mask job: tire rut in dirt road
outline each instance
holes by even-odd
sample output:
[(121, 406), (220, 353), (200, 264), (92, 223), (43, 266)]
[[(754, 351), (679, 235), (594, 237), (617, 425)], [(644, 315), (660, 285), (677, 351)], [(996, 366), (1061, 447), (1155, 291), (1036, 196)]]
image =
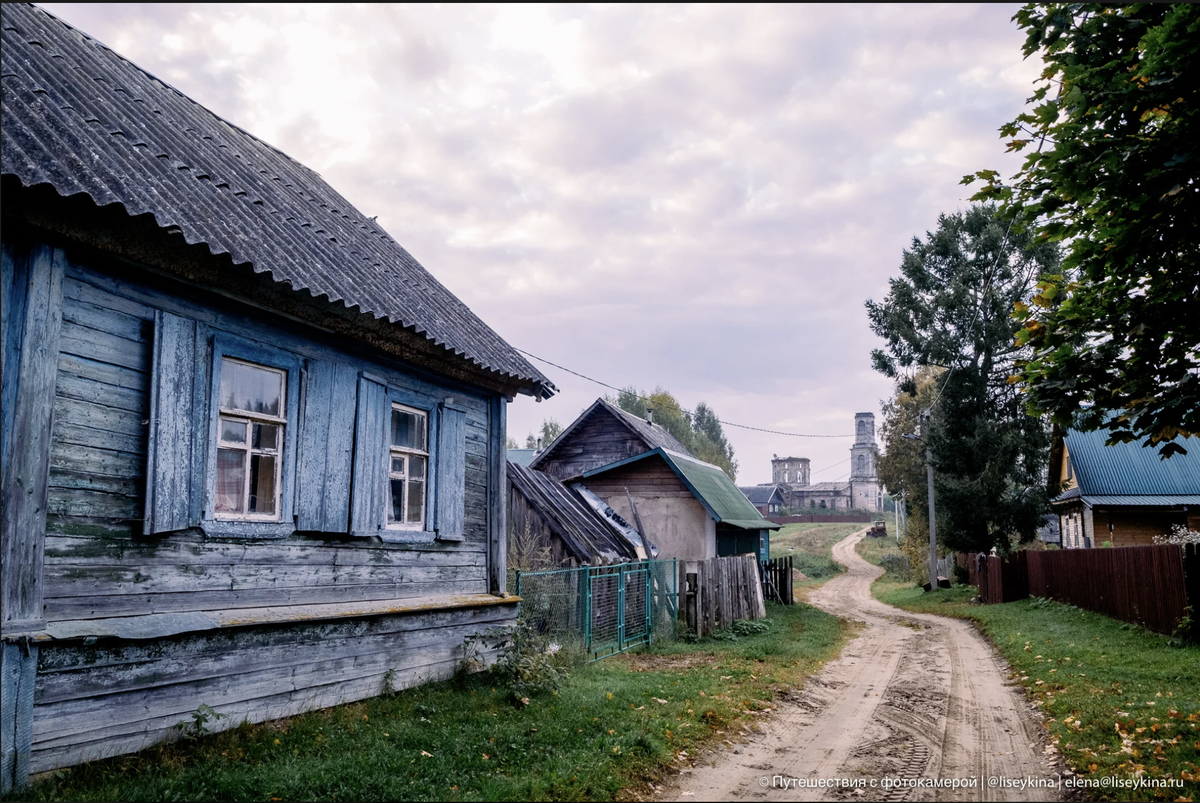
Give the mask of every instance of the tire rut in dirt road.
[[(735, 751), (712, 753), (680, 777), (678, 788), (666, 796), (678, 800), (1057, 800), (1057, 790), (1041, 788), (992, 788), (989, 777), (1057, 779), (1057, 770), (1042, 754), (1040, 730), (1021, 694), (1006, 682), (1006, 666), (985, 639), (965, 622), (930, 615), (906, 613), (872, 598), (869, 585), (883, 571), (860, 558), (854, 549), (865, 529), (834, 545), (834, 558), (848, 569), (812, 594), (810, 603), (830, 613), (865, 623), (862, 633), (803, 687), (782, 697), (775, 717), (763, 729)], [(974, 786), (952, 789), (913, 786), (886, 789), (881, 782), (892, 779), (968, 779)], [(773, 775), (814, 784), (823, 779), (844, 779), (865, 783), (865, 787), (780, 786)]]

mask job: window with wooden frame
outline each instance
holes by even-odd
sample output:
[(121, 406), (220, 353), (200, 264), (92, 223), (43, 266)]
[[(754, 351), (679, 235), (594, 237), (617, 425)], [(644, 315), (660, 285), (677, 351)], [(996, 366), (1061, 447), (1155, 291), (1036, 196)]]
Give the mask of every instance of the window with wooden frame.
[(160, 310), (155, 312), (143, 531), (146, 535), (200, 527), (208, 536), (280, 538), (295, 533), (295, 498), (301, 362), (296, 354), (267, 344), (219, 332), (195, 320)]
[(391, 407), (389, 434), (389, 457), (387, 523), (387, 529), (425, 530), (429, 460), (428, 437), (428, 412), (394, 403)]
[(283, 453), (287, 423), (286, 371), (223, 356), (221, 361), (214, 498), (214, 518), (229, 520), (280, 521)]

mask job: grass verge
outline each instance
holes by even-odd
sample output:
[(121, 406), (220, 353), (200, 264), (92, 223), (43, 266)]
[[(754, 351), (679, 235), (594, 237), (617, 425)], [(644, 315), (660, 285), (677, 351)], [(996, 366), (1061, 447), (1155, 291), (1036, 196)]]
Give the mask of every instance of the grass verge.
[(868, 525), (861, 523), (802, 523), (785, 525), (771, 535), (771, 558), (793, 556), (793, 568), (800, 569), (811, 581), (826, 580), (842, 572), (845, 568), (832, 560), (832, 548), (838, 541)]
[(1183, 780), (1184, 789), (1089, 789), (1089, 800), (1194, 800), (1200, 793), (1200, 647), (1184, 646), (1174, 639), (1067, 605), (1035, 598), (1001, 605), (974, 605), (975, 588), (961, 585), (931, 595), (908, 583), (893, 582), (886, 577), (873, 586), (873, 592), (880, 601), (911, 611), (961, 617), (975, 621), (1008, 662), (1014, 680), (1022, 684), (1033, 703), (1045, 712), (1048, 734), (1072, 769), (1082, 777), (1163, 778)]
[(244, 724), (229, 731), (72, 768), (19, 791), (28, 800), (605, 800), (639, 794), (672, 767), (685, 764), (704, 746), (731, 738), (768, 709), (777, 691), (794, 686), (837, 654), (852, 626), (807, 605), (771, 606), (764, 631), (730, 640), (709, 639), (693, 644), (673, 642), (580, 667), (557, 692), (539, 695), (524, 706), (483, 674), (259, 725)]

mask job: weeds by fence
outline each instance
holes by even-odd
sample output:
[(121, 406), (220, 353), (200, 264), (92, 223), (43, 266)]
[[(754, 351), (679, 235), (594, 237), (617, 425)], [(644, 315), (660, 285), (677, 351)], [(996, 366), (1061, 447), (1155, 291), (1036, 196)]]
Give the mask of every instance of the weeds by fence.
[[(1163, 633), (1174, 634), (1183, 622), (1194, 628), (1195, 611), (1200, 607), (1200, 556), (1195, 545), (1146, 545), (1119, 548), (1042, 551), (1021, 551), (1004, 560), (995, 556), (965, 556), (971, 582), (979, 588), (981, 601), (990, 604), (1014, 601), (1031, 596), (1056, 600)], [(1189, 619), (1189, 603), (1193, 614)]]
[(578, 639), (591, 660), (597, 660), (641, 644), (675, 637), (677, 612), (676, 560), (646, 561), (548, 571), (515, 571), (510, 575), (509, 590), (522, 598), (519, 616), (540, 632), (568, 639)]

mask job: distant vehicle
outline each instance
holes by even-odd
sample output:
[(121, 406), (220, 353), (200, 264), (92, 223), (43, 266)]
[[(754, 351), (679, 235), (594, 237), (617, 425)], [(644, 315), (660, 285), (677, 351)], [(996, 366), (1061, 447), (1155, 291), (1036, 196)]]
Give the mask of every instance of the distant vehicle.
[(870, 530), (868, 531), (867, 536), (877, 538), (887, 536), (886, 523), (884, 520), (875, 520)]

